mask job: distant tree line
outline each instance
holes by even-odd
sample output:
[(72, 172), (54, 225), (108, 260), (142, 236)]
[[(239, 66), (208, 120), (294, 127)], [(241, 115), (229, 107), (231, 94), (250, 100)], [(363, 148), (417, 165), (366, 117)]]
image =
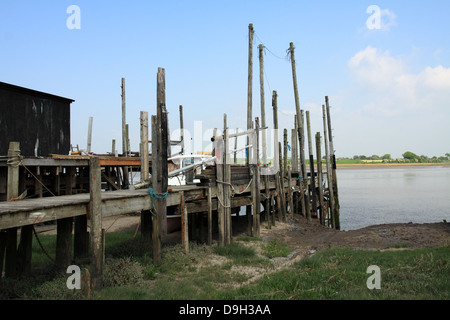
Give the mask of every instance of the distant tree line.
[(445, 156), (436, 157), (438, 156), (429, 157), (425, 155), (418, 155), (410, 151), (407, 151), (401, 155), (404, 158), (396, 159), (392, 159), (390, 154), (386, 154), (382, 156), (376, 155), (369, 156), (361, 155), (357, 155), (353, 156), (353, 160), (367, 160), (378, 161), (382, 160), (384, 162), (393, 162), (416, 163), (435, 163), (450, 162), (450, 153), (446, 153)]

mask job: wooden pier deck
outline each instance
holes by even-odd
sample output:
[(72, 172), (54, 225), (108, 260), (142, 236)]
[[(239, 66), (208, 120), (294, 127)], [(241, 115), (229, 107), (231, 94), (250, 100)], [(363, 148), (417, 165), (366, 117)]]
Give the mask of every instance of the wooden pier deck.
[[(60, 196), (56, 197), (37, 198), (18, 201), (0, 202), (0, 225), (2, 229), (6, 229), (43, 223), (77, 216), (88, 215), (89, 209), (90, 193), (83, 193), (81, 194)], [(147, 189), (142, 189), (138, 190), (127, 190), (107, 191), (101, 193), (102, 209), (102, 217), (108, 217), (131, 213), (137, 213), (143, 211), (147, 211), (151, 209), (151, 200)], [(169, 186), (169, 192), (166, 200), (167, 207), (178, 206), (181, 204), (181, 193), (184, 192), (184, 200), (188, 213), (204, 212), (208, 211), (208, 192), (211, 192), (212, 204), (211, 210), (216, 211), (218, 206), (217, 193), (217, 186), (210, 186), (185, 185), (181, 186)], [(231, 207), (235, 208), (252, 204), (252, 200), (249, 191), (237, 196), (232, 199)], [(243, 190), (249, 183), (233, 184), (233, 188), (237, 190)], [(276, 191), (275, 182), (270, 182), (269, 187), (272, 194)], [(263, 182), (260, 187), (261, 192), (265, 191), (265, 186)], [(284, 186), (287, 187), (287, 181)]]

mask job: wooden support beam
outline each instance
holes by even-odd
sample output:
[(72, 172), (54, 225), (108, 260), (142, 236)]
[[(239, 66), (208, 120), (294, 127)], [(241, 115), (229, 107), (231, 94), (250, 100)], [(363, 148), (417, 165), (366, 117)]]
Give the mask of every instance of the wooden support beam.
[(317, 175), (318, 181), (319, 211), (319, 215), (320, 223), (323, 224), (325, 223), (325, 219), (324, 200), (323, 190), (322, 177), (323, 177), (322, 170), (322, 166), (321, 145), (321, 141), (320, 132), (316, 132), (316, 149), (317, 165), (317, 169), (318, 177)]
[(310, 171), (310, 175), (309, 192), (312, 196), (312, 203), (311, 208), (312, 208), (307, 214), (308, 219), (311, 218), (311, 215), (316, 215), (317, 217), (317, 204), (316, 200), (315, 179), (314, 160), (313, 155), (311, 132), (310, 121), (309, 111), (306, 111), (307, 126), (308, 146), (309, 153)]
[(213, 227), (212, 223), (213, 219), (212, 212), (213, 211), (212, 206), (212, 191), (211, 187), (209, 187), (207, 192), (208, 192), (207, 198), (208, 204), (208, 245), (212, 245), (212, 233)]
[(330, 217), (328, 220), (328, 225), (331, 225), (334, 229), (335, 222), (334, 224), (335, 201), (333, 187), (332, 172), (330, 159), (329, 155), (328, 136), (325, 105), (322, 105), (324, 136), (325, 153), (326, 161), (327, 181), (329, 193), (329, 199), (330, 205), (326, 207), (330, 209)]
[[(152, 206), (152, 224), (153, 228), (152, 232), (153, 254), (153, 260), (155, 264), (160, 264), (161, 260), (161, 241), (160, 226), (158, 217), (159, 211), (158, 212), (159, 207), (156, 202), (155, 199), (151, 199)], [(152, 164), (152, 182), (153, 188), (161, 184), (158, 181), (158, 173), (160, 169), (161, 171), (160, 165), (161, 165), (160, 161), (153, 161), (154, 160), (158, 159), (159, 152), (158, 136), (159, 126), (157, 116), (152, 116), (152, 158), (153, 156)]]
[(292, 169), (290, 165), (288, 168), (288, 189), (289, 207), (290, 207), (289, 214), (291, 218), (293, 218), (294, 210), (294, 206), (293, 195), (291, 179), (292, 173)]
[(91, 273), (91, 290), (100, 290), (103, 286), (103, 263), (104, 259), (103, 255), (102, 236), (102, 211), (101, 188), (101, 169), (99, 159), (95, 157), (91, 157), (90, 162), (90, 198), (89, 207), (90, 229), (91, 266), (90, 275)]
[(259, 154), (259, 119), (255, 117), (256, 140), (256, 152), (254, 160), (257, 161), (257, 165), (254, 165), (254, 174), (253, 179), (254, 179), (253, 183), (255, 191), (254, 196), (253, 220), (253, 237), (260, 237), (260, 208), (261, 204), (260, 197), (260, 177)]
[[(153, 188), (156, 194), (164, 194), (167, 192), (168, 184), (168, 165), (167, 161), (168, 157), (168, 148), (169, 144), (168, 135), (168, 114), (166, 109), (165, 74), (165, 68), (158, 68), (157, 79), (157, 117), (158, 123), (157, 140), (152, 138), (152, 146), (156, 140), (157, 142), (157, 148), (155, 153), (152, 152), (153, 161), (152, 162), (152, 168), (154, 164), (157, 169), (155, 180), (153, 180)], [(167, 233), (167, 210), (165, 198), (155, 199), (156, 208), (158, 213), (159, 233), (164, 237)]]
[[(10, 142), (8, 152), (8, 165), (7, 188), (7, 202), (18, 198), (19, 194), (19, 184), (20, 142)], [(5, 277), (12, 278), (16, 277), (17, 273), (17, 228), (15, 227), (10, 229), (6, 230), (6, 238), (5, 265)]]
[(224, 140), (223, 163), (224, 161), (223, 170), (223, 178), (220, 180), (224, 182), (224, 199), (223, 197), (225, 212), (224, 220), (225, 228), (225, 245), (231, 244), (231, 206), (230, 208), (231, 201), (230, 199), (231, 195), (231, 191), (230, 187), (231, 181), (230, 151), (229, 144), (230, 146), (229, 131), (227, 124), (227, 117), (224, 113)]
[(55, 266), (57, 269), (64, 270), (71, 264), (72, 260), (72, 238), (73, 222), (73, 218), (71, 217), (69, 218), (61, 219), (57, 220), (57, 234), (56, 245)]
[(188, 212), (186, 207), (185, 202), (184, 192), (182, 191), (180, 195), (181, 198), (180, 203), (181, 224), (181, 239), (183, 248), (186, 254), (187, 253), (189, 252), (189, 234), (188, 229), (189, 231), (189, 227), (188, 220), (189, 222), (188, 216)]
[(140, 111), (140, 127), (141, 149), (141, 182), (146, 181), (149, 177), (149, 147), (148, 143), (149, 139), (148, 124), (148, 112), (144, 111)]
[(329, 139), (330, 157), (332, 175), (332, 179), (334, 195), (334, 217), (335, 223), (334, 227), (338, 230), (340, 230), (340, 210), (338, 193), (338, 189), (336, 169), (336, 160), (334, 152), (332, 128), (331, 124), (330, 109), (328, 95), (325, 98), (327, 114), (328, 130)]

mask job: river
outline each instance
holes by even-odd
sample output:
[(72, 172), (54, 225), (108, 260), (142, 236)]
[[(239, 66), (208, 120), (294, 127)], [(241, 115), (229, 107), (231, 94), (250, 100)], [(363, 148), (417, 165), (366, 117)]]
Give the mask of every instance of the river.
[(337, 174), (339, 193), (341, 230), (352, 230), (375, 224), (396, 223), (428, 223), (441, 222), (445, 219), (450, 222), (450, 166), (420, 166), (414, 167), (364, 168), (338, 169)]

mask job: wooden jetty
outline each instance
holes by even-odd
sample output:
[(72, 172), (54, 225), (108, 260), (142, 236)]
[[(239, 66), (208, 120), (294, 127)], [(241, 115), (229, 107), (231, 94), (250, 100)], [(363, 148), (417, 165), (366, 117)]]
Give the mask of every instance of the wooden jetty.
[[(323, 108), (324, 134), (316, 133), (316, 169), (314, 163), (308, 113), (308, 126), (304, 125), (303, 112), (300, 108), (296, 83), (294, 49), (291, 43), (290, 51), (292, 64), (297, 112), (291, 132), (292, 157), (288, 160), (288, 129), (283, 130), (283, 144), (275, 139), (275, 156), (272, 166), (268, 165), (265, 134), (269, 126), (265, 121), (264, 102), (262, 98), (261, 117), (252, 118), (252, 88), (250, 75), (252, 71), (252, 45), (249, 45), (249, 84), (247, 130), (233, 133), (228, 127), (225, 113), (222, 134), (217, 136), (217, 129), (212, 137), (213, 147), (210, 157), (203, 162), (180, 168), (171, 165), (171, 148), (165, 99), (165, 70), (159, 67), (157, 75), (157, 97), (156, 114), (149, 118), (147, 112), (141, 111), (141, 149), (137, 154), (130, 153), (125, 120), (125, 82), (122, 78), (123, 152), (117, 156), (114, 141), (111, 155), (52, 155), (48, 157), (21, 157), (19, 142), (10, 142), (7, 156), (0, 163), (0, 195), (4, 197), (0, 203), (0, 276), (12, 277), (29, 275), (31, 265), (31, 245), (36, 224), (57, 221), (57, 237), (55, 266), (62, 269), (87, 258), (90, 262), (91, 286), (94, 290), (102, 287), (105, 231), (102, 225), (102, 218), (140, 212), (140, 232), (152, 251), (155, 265), (161, 262), (161, 238), (168, 233), (168, 219), (180, 219), (182, 243), (185, 251), (189, 251), (189, 242), (195, 240), (223, 246), (232, 242), (233, 230), (232, 214), (239, 218), (244, 207), (250, 236), (259, 237), (261, 225), (269, 229), (278, 221), (286, 221), (296, 213), (308, 219), (317, 219), (323, 224), (338, 229), (339, 223), (334, 151), (330, 155), (328, 147), (332, 142), (328, 96)], [(246, 137), (246, 164), (238, 164), (232, 160), (237, 148), (230, 148), (238, 137)], [(278, 130), (277, 91), (271, 96), (274, 115), (273, 129)], [(183, 174), (186, 178), (185, 185), (171, 185), (168, 178)], [(304, 158), (305, 126), (309, 144), (309, 171)], [(325, 142), (326, 170), (322, 169), (321, 142), (322, 137)], [(141, 177), (139, 183), (131, 184), (129, 174), (138, 171)], [(180, 105), (180, 126), (183, 130), (182, 108)], [(250, 40), (253, 38), (253, 26), (249, 25)], [(200, 174), (194, 174), (194, 168), (201, 166)], [(183, 137), (175, 144), (183, 144)], [(262, 71), (262, 62), (260, 53), (260, 66)]]

